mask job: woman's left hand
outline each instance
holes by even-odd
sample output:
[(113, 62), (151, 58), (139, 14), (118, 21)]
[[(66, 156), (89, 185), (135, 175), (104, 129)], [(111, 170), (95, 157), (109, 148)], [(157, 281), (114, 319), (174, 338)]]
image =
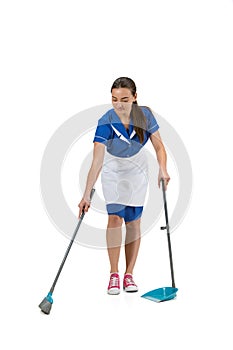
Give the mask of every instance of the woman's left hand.
[(168, 184), (170, 180), (170, 177), (168, 173), (166, 172), (168, 171), (163, 171), (163, 173), (160, 169), (158, 177), (158, 185), (160, 189), (160, 184), (162, 179), (164, 180), (165, 190), (167, 189)]

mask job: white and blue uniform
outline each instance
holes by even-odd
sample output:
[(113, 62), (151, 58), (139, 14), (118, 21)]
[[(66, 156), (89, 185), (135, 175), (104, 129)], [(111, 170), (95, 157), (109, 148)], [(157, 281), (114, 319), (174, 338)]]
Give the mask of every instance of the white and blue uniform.
[(146, 119), (146, 130), (144, 130), (144, 142), (141, 144), (135, 131), (132, 120), (130, 120), (129, 128), (127, 131), (114, 109), (110, 110), (99, 119), (93, 142), (99, 142), (104, 144), (106, 148), (101, 177), (103, 192), (107, 207), (108, 215), (113, 214), (118, 215), (124, 218), (126, 222), (132, 221), (137, 219), (141, 216), (146, 194), (148, 182), (148, 169), (146, 156), (143, 147), (147, 142), (151, 134), (159, 129), (157, 122), (151, 111), (146, 107), (141, 107)]

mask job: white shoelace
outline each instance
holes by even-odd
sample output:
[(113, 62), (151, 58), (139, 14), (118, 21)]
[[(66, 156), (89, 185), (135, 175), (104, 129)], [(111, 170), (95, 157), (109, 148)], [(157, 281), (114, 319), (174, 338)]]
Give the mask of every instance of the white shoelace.
[(110, 287), (117, 287), (118, 285), (118, 277), (113, 276), (113, 277), (110, 278)]
[(134, 282), (132, 277), (129, 277), (125, 278), (125, 279), (127, 283), (127, 284), (131, 284), (136, 286), (135, 282)]

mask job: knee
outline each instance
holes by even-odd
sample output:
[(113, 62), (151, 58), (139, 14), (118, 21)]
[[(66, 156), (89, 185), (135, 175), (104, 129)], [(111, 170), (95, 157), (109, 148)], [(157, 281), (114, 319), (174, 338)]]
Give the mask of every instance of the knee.
[(140, 219), (136, 220), (130, 222), (126, 222), (126, 230), (129, 231), (140, 232)]
[(120, 217), (116, 215), (109, 215), (108, 220), (108, 228), (114, 228), (121, 227), (123, 222), (123, 219)]
[(139, 239), (141, 235), (140, 224), (140, 220), (136, 220), (138, 221), (133, 221), (126, 224), (126, 237), (127, 241), (131, 241)]

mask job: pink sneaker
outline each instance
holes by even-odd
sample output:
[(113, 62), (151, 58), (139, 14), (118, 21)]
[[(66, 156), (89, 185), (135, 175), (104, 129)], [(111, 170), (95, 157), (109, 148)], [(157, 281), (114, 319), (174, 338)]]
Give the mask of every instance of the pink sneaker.
[(110, 278), (110, 279), (107, 292), (108, 292), (108, 294), (112, 295), (116, 295), (120, 293), (120, 281), (119, 274), (117, 273), (111, 273)]
[(138, 291), (138, 287), (135, 283), (133, 279), (133, 278), (132, 274), (125, 274), (124, 276), (123, 285), (123, 289), (127, 292), (136, 292)]

